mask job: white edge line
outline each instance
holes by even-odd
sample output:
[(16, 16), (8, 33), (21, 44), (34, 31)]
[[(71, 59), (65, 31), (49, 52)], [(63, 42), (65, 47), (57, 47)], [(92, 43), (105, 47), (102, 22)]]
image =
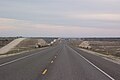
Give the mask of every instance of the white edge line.
[(112, 80), (116, 80), (113, 78), (105, 72), (95, 65), (83, 56), (78, 53), (78, 52), (74, 50), (70, 47), (68, 48), (70, 48), (77, 54), (85, 60), (94, 67), (105, 75)]
[(15, 62), (26, 58), (37, 54), (39, 53), (34, 53), (36, 54), (31, 54), (17, 59), (7, 62), (6, 62), (2, 64), (0, 64), (0, 67), (10, 64)]

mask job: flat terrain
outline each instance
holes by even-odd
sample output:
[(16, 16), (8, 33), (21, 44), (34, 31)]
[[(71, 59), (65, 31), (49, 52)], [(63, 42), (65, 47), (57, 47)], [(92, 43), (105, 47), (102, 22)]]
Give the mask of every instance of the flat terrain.
[(81, 43), (77, 44), (78, 45), (80, 46), (78, 47), (89, 49), (93, 51), (101, 53), (106, 55), (110, 55), (118, 57), (120, 57), (120, 38), (109, 38), (111, 39), (107, 38), (95, 38), (91, 39), (87, 38), (85, 39), (81, 39)]
[(25, 53), (26, 54), (22, 54), (9, 57), (3, 58), (0, 59), (0, 80), (119, 80), (120, 78), (120, 65), (114, 63), (106, 60), (98, 56), (84, 52), (74, 47), (69, 47), (71, 46), (67, 45), (65, 41), (63, 41), (57, 45), (53, 47), (49, 47), (45, 49), (41, 50), (34, 51)]

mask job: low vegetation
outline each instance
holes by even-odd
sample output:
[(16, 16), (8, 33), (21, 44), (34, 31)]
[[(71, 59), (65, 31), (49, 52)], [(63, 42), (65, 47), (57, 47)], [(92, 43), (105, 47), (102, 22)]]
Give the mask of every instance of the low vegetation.
[(82, 38), (78, 39), (68, 39), (68, 41), (70, 45), (82, 48), (90, 50), (103, 54), (107, 55), (111, 55), (115, 56), (120, 57), (120, 38)]
[[(55, 42), (56, 38), (45, 38), (43, 39), (39, 38), (35, 37), (37, 38), (27, 38), (22, 41), (9, 51), (5, 53), (1, 54), (0, 55), (12, 54), (21, 52), (22, 51), (26, 51), (29, 50), (27, 51), (40, 48), (50, 46), (54, 43), (56, 42), (56, 40)], [(10, 42), (11, 41), (12, 41), (16, 38), (13, 39), (9, 38), (6, 39), (9, 39), (9, 44)], [(2, 41), (4, 40), (2, 39), (1, 39)], [(0, 44), (3, 45), (3, 43)], [(8, 44), (7, 42), (6, 46)], [(52, 44), (51, 43), (52, 41)], [(5, 44), (4, 45), (5, 47)]]
[[(79, 47), (91, 50), (97, 52), (107, 55), (111, 55), (115, 56), (120, 57), (120, 41), (83, 41), (79, 46)], [(86, 44), (82, 44), (86, 42), (87, 42)]]

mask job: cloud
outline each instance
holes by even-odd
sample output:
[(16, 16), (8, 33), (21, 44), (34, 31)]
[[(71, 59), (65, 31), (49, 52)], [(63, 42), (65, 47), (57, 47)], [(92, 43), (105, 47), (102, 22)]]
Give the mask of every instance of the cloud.
[(0, 23), (4, 23), (15, 22), (19, 20), (14, 19), (4, 18), (0, 18)]
[(13, 23), (14, 23), (18, 20), (14, 19), (4, 18), (0, 18), (0, 31), (4, 30), (2, 31), (7, 30), (11, 30), (15, 29), (15, 26), (11, 25), (8, 24)]
[(7, 30), (14, 30), (16, 28), (13, 26), (0, 26), (0, 31)]
[(109, 14), (103, 13), (94, 13), (96, 14), (92, 13), (94, 14), (90, 13), (86, 14), (87, 13), (83, 14), (84, 13), (80, 14), (76, 14), (66, 15), (67, 18), (74, 19), (88, 20), (95, 20), (108, 21), (120, 21), (120, 14), (113, 14), (107, 13)]
[[(0, 34), (1, 32), (0, 36), (16, 36), (20, 35), (25, 36), (51, 36), (66, 37), (79, 37), (83, 36), (81, 37), (88, 36), (119, 36), (120, 32), (119, 29), (120, 31), (120, 29), (112, 28), (105, 28), (97, 27), (99, 28), (92, 27), (76, 26), (69, 26), (61, 25), (45, 24), (35, 23), (28, 21), (18, 20), (10, 19), (5, 19), (7, 18), (3, 19), (4, 20), (0, 19), (2, 22), (3, 20), (2, 26), (0, 23)], [(11, 25), (9, 21), (9, 20), (11, 21)]]
[(118, 29), (114, 29), (108, 28), (110, 29), (106, 28), (107, 29), (103, 28), (98, 27), (100, 28), (88, 27), (73, 26), (62, 26), (64, 25), (60, 26), (56, 25), (44, 24), (38, 24), (33, 27), (36, 28), (36, 30), (41, 32), (45, 34), (42, 35), (46, 34), (50, 36), (54, 36), (52, 35), (56, 36), (65, 37), (79, 37), (83, 36), (81, 37), (86, 36), (119, 36), (120, 33)]
[[(85, 25), (86, 27), (86, 23), (89, 23), (85, 20), (89, 20), (90, 24), (91, 24), (90, 20), (94, 20), (93, 22), (94, 23), (96, 23), (95, 26), (98, 26), (103, 23), (98, 24), (99, 23), (94, 22), (96, 20), (107, 21), (118, 21), (117, 16), (113, 16), (113, 15), (117, 15), (117, 11), (118, 12), (120, 13), (120, 6), (119, 4), (120, 0), (30, 0), (28, 3), (28, 0), (22, 0), (18, 1), (12, 0), (4, 0), (0, 2), (0, 17), (15, 18), (15, 19), (30, 20), (34, 22), (42, 23), (57, 24), (75, 25), (79, 25), (83, 24), (83, 26)], [(109, 13), (110, 12), (114, 12), (116, 14)], [(104, 11), (106, 15), (104, 15), (103, 17)], [(76, 12), (72, 14), (71, 12)], [(82, 22), (84, 19), (84, 24)], [(94, 12), (98, 12), (99, 13), (94, 13)], [(93, 24), (90, 26), (94, 25), (95, 24)], [(112, 16), (112, 17), (108, 17), (110, 16)], [(107, 15), (109, 14), (109, 16)], [(108, 24), (107, 26), (109, 26)], [(91, 14), (88, 14), (89, 13)]]

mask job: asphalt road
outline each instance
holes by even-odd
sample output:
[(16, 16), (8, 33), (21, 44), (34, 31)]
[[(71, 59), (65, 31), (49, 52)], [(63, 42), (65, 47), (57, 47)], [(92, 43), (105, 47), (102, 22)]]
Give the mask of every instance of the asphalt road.
[(23, 54), (17, 55), (10, 57), (0, 59), (0, 80), (120, 80), (120, 65), (116, 64), (99, 57), (92, 54), (81, 51), (78, 49), (74, 47), (75, 48), (72, 48), (66, 44), (64, 43), (59, 44), (59, 45), (41, 50), (30, 52)]

